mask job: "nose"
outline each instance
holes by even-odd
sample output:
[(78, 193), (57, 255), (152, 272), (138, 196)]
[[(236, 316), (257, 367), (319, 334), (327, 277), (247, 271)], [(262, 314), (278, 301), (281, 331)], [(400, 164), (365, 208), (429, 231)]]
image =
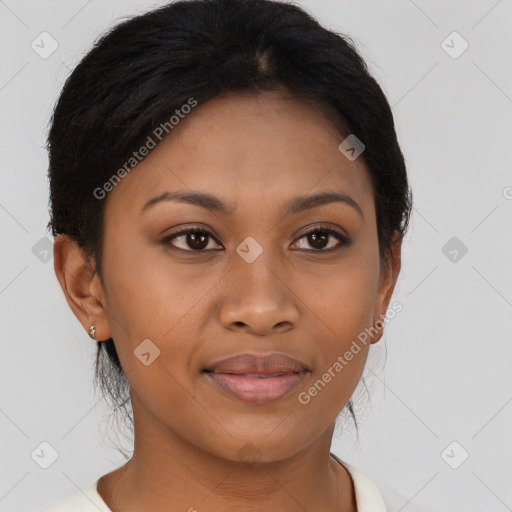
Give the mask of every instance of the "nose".
[(219, 313), (220, 321), (226, 329), (263, 336), (280, 332), (284, 332), (295, 327), (299, 321), (300, 311), (297, 304), (297, 293), (293, 291), (293, 285), (290, 278), (290, 273), (283, 270), (283, 266), (269, 261), (272, 257), (264, 251), (255, 261), (249, 263), (240, 258), (235, 262), (235, 266), (224, 279), (223, 286), (224, 295), (221, 299), (221, 303)]

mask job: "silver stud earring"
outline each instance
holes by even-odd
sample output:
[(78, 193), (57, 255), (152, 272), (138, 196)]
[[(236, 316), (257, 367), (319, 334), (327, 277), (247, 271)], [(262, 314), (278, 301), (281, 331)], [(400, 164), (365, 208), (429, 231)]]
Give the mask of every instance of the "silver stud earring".
[(93, 339), (95, 339), (95, 326), (93, 325), (91, 325), (89, 329), (89, 336)]

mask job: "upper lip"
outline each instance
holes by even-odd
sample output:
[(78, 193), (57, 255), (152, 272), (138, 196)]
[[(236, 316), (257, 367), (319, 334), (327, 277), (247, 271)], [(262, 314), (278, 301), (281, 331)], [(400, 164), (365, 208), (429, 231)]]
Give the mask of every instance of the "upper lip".
[(249, 353), (244, 353), (225, 358), (213, 363), (204, 370), (216, 373), (243, 374), (259, 374), (263, 375), (280, 374), (284, 374), (298, 372), (308, 372), (310, 371), (306, 364), (299, 360), (283, 353), (275, 352), (267, 354)]

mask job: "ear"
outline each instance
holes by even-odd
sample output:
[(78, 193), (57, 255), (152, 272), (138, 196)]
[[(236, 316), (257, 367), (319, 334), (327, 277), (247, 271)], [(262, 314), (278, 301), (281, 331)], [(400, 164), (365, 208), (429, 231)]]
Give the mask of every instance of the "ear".
[(106, 303), (103, 290), (99, 276), (91, 266), (83, 251), (74, 240), (63, 234), (58, 234), (55, 239), (53, 247), (55, 272), (66, 299), (71, 309), (88, 334), (90, 325), (95, 325), (95, 340), (108, 340), (112, 335), (106, 312)]
[(381, 275), (379, 285), (378, 296), (375, 311), (375, 315), (372, 327), (372, 331), (376, 330), (377, 332), (371, 336), (371, 343), (377, 343), (382, 337), (384, 325), (384, 320), (395, 286), (401, 267), (401, 254), (402, 238), (399, 232), (395, 230), (391, 244), (391, 256), (381, 269)]

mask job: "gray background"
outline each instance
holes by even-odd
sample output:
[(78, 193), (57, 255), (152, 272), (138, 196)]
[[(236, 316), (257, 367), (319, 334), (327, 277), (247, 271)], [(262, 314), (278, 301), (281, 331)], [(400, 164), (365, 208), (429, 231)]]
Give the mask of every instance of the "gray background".
[[(308, 1), (298, 2), (327, 26), (352, 36), (392, 105), (401, 146), (405, 155), (415, 201), (409, 234), (404, 245), (402, 272), (392, 301), (399, 301), (404, 309), (386, 326), (384, 338), (371, 351), (365, 374), (371, 398), (359, 387), (357, 407), (361, 430), (358, 443), (350, 422), (332, 444), (335, 453), (370, 476), (381, 489), (390, 511), (502, 512), (512, 509), (512, 320), (512, 274), (509, 270), (512, 253), (512, 175), (510, 162), (512, 98), (512, 1), (411, 1)], [(104, 421), (106, 409), (91, 385), (95, 347), (69, 309), (54, 274), (50, 240), (45, 228), (48, 219), (47, 160), (44, 145), (48, 118), (66, 77), (97, 36), (123, 16), (142, 12), (162, 2), (97, 0), (40, 1), (0, 0), (1, 67), (0, 74), (1, 133), (0, 218), (2, 229), (2, 263), (0, 269), (1, 346), (0, 371), (0, 511), (24, 512), (47, 504), (87, 484), (125, 462), (108, 439), (115, 436)], [(43, 59), (30, 45), (45, 30), (59, 43), (55, 53)], [(58, 452), (58, 459), (45, 470), (30, 456), (45, 441)], [(448, 35), (456, 30), (470, 46), (459, 56), (463, 41)]]

